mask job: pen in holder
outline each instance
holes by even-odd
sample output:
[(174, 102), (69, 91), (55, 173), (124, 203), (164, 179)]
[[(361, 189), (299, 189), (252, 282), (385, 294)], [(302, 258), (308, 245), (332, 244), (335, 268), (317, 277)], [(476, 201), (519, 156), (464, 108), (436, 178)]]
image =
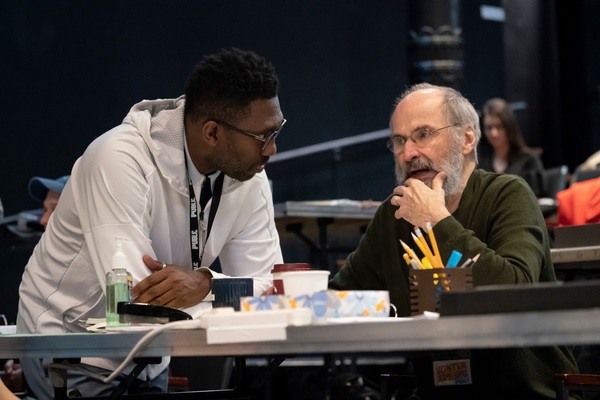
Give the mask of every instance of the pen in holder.
[(472, 268), (435, 268), (429, 269), (410, 270), (409, 274), (410, 292), (411, 315), (417, 315), (422, 314), (426, 311), (439, 312), (439, 303), (440, 293), (447, 291), (451, 291), (469, 289), (473, 288), (473, 272)]

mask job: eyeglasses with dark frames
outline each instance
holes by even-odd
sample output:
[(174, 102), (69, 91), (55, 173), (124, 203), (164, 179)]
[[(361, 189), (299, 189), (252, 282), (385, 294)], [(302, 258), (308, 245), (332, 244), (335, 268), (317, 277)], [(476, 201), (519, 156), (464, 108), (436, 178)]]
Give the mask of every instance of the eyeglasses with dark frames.
[(288, 120), (284, 119), (279, 127), (273, 131), (267, 134), (260, 135), (247, 131), (241, 129), (224, 121), (217, 119), (211, 119), (214, 121), (225, 126), (230, 129), (237, 132), (242, 134), (253, 138), (263, 143), (261, 147), (262, 152), (269, 144), (275, 140)]
[(394, 153), (402, 153), (404, 150), (406, 142), (410, 139), (416, 146), (420, 148), (426, 147), (433, 142), (432, 141), (436, 135), (435, 134), (440, 131), (448, 128), (458, 126), (456, 123), (436, 129), (432, 130), (428, 128), (421, 128), (414, 131), (408, 137), (400, 135), (392, 136), (387, 143), (387, 148)]

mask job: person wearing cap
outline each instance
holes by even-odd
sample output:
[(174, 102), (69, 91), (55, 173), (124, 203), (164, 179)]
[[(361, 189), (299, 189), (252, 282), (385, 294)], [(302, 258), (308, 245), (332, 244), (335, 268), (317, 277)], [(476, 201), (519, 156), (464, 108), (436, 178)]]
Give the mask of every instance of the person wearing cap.
[[(40, 218), (40, 223), (45, 229), (51, 216), (55, 209), (63, 189), (70, 176), (68, 175), (54, 179), (41, 177), (36, 176), (30, 179), (28, 186), (29, 195), (34, 199), (43, 203), (44, 212)], [(0, 386), (0, 399), (9, 398), (8, 395), (12, 391), (22, 392), (24, 388), (23, 384), (22, 371), (20, 364), (14, 360), (6, 360), (4, 367), (4, 371), (0, 372), (0, 382), (4, 387)]]
[(34, 199), (42, 202), (43, 204), (44, 212), (40, 219), (40, 223), (45, 229), (48, 223), (48, 222), (58, 203), (59, 198), (69, 178), (69, 174), (55, 179), (39, 177), (34, 177), (29, 181), (29, 185), (28, 187), (30, 196)]

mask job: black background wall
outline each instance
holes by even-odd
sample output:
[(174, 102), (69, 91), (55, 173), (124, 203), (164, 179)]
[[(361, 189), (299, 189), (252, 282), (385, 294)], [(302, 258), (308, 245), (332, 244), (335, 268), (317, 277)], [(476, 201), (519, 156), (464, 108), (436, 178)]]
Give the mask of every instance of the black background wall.
[[(40, 206), (27, 195), (27, 181), (34, 175), (53, 177), (68, 174), (74, 161), (93, 139), (120, 122), (133, 104), (143, 99), (180, 96), (188, 73), (202, 55), (226, 47), (251, 48), (274, 63), (281, 81), (280, 101), (288, 122), (278, 142), (279, 152), (386, 128), (395, 97), (410, 83), (407, 60), (409, 0), (329, 0), (246, 0), (12, 1), (0, 1), (0, 136), (0, 195), (7, 215)], [(537, 88), (552, 88), (558, 105), (547, 108), (535, 104), (521, 112), (530, 144), (545, 147), (544, 163), (549, 166), (565, 163), (573, 168), (600, 146), (598, 23), (600, 3), (593, 0), (558, 1), (533, 1), (531, 14), (545, 23), (523, 28), (516, 0), (469, 1), (457, 2), (463, 41), (464, 67), (460, 90), (478, 107), (491, 96), (502, 96), (519, 102), (519, 95), (511, 84), (511, 65), (519, 60), (524, 74), (544, 78)], [(393, 188), (393, 160), (383, 140), (289, 161), (276, 162), (266, 168), (274, 184), (274, 201), (339, 198), (383, 200)], [(14, 320), (16, 288), (29, 253), (2, 246), (3, 277), (0, 283), (0, 310)], [(533, 46), (544, 44), (555, 49), (554, 57), (528, 64), (526, 48), (515, 56), (507, 51), (520, 45), (506, 33), (516, 25), (527, 38), (536, 32)], [(508, 22), (504, 23), (480, 18), (481, 5), (506, 6)], [(530, 127), (541, 127), (548, 118), (557, 119), (542, 131)], [(557, 75), (542, 74), (550, 68)]]

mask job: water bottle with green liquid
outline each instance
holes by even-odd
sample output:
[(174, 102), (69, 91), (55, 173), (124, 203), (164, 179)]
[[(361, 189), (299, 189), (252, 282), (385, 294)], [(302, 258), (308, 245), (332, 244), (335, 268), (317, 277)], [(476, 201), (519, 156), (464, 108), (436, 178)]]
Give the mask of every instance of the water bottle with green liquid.
[(131, 302), (132, 276), (126, 269), (127, 260), (122, 250), (122, 239), (116, 238), (116, 250), (113, 256), (112, 263), (112, 270), (107, 273), (106, 278), (106, 327), (125, 326), (131, 325), (128, 323), (119, 323), (119, 315), (117, 311), (117, 306), (119, 302)]

